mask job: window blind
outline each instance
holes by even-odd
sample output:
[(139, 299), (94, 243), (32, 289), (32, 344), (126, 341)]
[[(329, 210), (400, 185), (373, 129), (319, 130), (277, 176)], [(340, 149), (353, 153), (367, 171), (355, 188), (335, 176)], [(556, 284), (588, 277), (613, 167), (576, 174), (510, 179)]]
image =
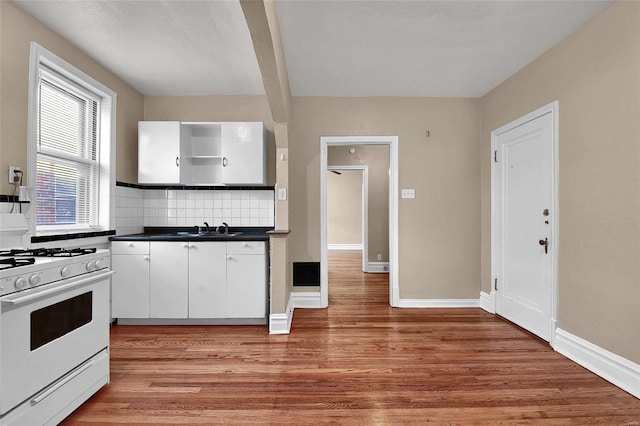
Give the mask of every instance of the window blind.
[(41, 67), (38, 106), (37, 162), (36, 185), (36, 224), (41, 227), (75, 227), (82, 228), (98, 226), (98, 217), (97, 208), (99, 180), (98, 135), (100, 98), (89, 91), (77, 86), (54, 72)]

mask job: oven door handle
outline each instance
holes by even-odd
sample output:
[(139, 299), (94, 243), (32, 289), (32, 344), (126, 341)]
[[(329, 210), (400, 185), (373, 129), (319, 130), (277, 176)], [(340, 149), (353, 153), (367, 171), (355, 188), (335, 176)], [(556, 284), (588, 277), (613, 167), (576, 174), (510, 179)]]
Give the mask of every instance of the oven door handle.
[(46, 296), (61, 292), (93, 282), (108, 277), (115, 273), (112, 271), (107, 271), (97, 274), (90, 274), (90, 276), (82, 278), (78, 280), (70, 282), (48, 289), (36, 292), (25, 296), (12, 298), (5, 298), (0, 302), (4, 305), (9, 305), (13, 306)]

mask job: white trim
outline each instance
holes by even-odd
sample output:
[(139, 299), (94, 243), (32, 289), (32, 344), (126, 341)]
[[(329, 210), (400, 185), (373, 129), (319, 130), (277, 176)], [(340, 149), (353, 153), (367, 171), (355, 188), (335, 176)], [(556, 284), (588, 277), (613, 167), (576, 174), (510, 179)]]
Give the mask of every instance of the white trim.
[(490, 294), (481, 290), (479, 300), (479, 304), (482, 309), (492, 314), (495, 314), (495, 293), (493, 292)]
[(500, 279), (500, 273), (498, 265), (499, 241), (499, 232), (500, 224), (497, 219), (498, 209), (496, 195), (500, 181), (497, 175), (494, 158), (494, 153), (497, 149), (497, 140), (498, 136), (528, 122), (550, 113), (553, 122), (552, 159), (553, 174), (551, 178), (552, 192), (552, 204), (550, 208), (550, 215), (551, 227), (549, 243), (552, 257), (551, 274), (551, 313), (550, 324), (551, 330), (550, 335), (552, 345), (554, 339), (558, 315), (558, 265), (559, 243), (559, 192), (558, 187), (559, 165), (559, 101), (556, 100), (505, 125), (491, 132), (491, 148), (490, 152), (491, 172), (491, 294), (492, 309), (497, 312), (497, 297), (494, 285), (494, 279)]
[(293, 299), (290, 294), (287, 306), (286, 312), (278, 314), (271, 314), (269, 318), (269, 334), (289, 334), (293, 318), (294, 309), (293, 304)]
[(399, 276), (398, 269), (399, 261), (398, 252), (399, 246), (398, 233), (399, 229), (398, 218), (398, 136), (347, 136), (327, 137), (323, 136), (319, 139), (321, 144), (320, 155), (320, 185), (321, 209), (320, 213), (321, 225), (320, 241), (321, 271), (320, 300), (320, 307), (328, 307), (328, 267), (327, 244), (327, 217), (326, 194), (326, 183), (328, 146), (361, 145), (389, 145), (390, 170), (389, 181), (389, 252), (390, 256), (389, 269), (389, 302), (391, 306), (399, 306)]
[(398, 307), (405, 308), (475, 308), (480, 307), (479, 299), (400, 299), (399, 302)]
[(345, 251), (350, 251), (354, 250), (359, 251), (363, 250), (363, 244), (328, 244), (328, 250)]
[(389, 262), (368, 262), (366, 267), (365, 272), (370, 273), (388, 273), (389, 271)]
[[(115, 187), (116, 133), (117, 93), (37, 43), (31, 40), (30, 49), (28, 98), (27, 161), (28, 180), (27, 185), (32, 188), (36, 186), (37, 136), (38, 103), (37, 99), (40, 80), (40, 66), (44, 65), (67, 78), (75, 84), (88, 89), (100, 97), (101, 125), (99, 130), (101, 142), (99, 148), (101, 176), (99, 190), (98, 214), (100, 227), (104, 230), (115, 229)], [(31, 205), (32, 212), (29, 225), (32, 235), (36, 233), (35, 193)], [(104, 199), (108, 199), (109, 203), (103, 203)], [(108, 179), (103, 178), (108, 175)]]
[(640, 365), (604, 349), (598, 346), (559, 328), (555, 332), (555, 342), (554, 349), (561, 354), (636, 397), (640, 399)]
[(290, 302), (293, 308), (322, 308), (326, 307), (321, 304), (321, 292), (291, 292), (290, 297)]

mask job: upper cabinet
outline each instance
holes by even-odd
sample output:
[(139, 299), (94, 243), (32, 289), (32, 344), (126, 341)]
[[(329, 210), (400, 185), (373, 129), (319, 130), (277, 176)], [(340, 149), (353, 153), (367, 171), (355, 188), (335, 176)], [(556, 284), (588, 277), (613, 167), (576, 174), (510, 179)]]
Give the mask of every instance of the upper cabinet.
[(138, 183), (159, 184), (212, 185), (266, 185), (266, 130), (262, 122), (186, 122), (144, 121), (139, 123), (139, 160)]

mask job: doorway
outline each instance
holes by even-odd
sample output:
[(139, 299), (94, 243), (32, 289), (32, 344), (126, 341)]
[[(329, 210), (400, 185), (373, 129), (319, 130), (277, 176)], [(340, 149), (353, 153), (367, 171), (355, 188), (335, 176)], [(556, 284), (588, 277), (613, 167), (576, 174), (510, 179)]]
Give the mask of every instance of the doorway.
[(492, 275), (494, 280), (492, 294), (497, 314), (532, 332), (550, 343), (555, 333), (557, 309), (558, 208), (557, 195), (557, 101), (512, 122), (492, 132)]
[(378, 136), (372, 137), (356, 136), (354, 137), (321, 137), (321, 162), (320, 166), (321, 200), (321, 283), (320, 287), (321, 307), (328, 307), (328, 235), (327, 190), (328, 157), (329, 147), (354, 147), (372, 145), (370, 146), (383, 145), (388, 146), (389, 161), (388, 178), (388, 200), (386, 208), (388, 209), (388, 227), (385, 231), (388, 237), (389, 264), (388, 268), (389, 276), (389, 305), (398, 307), (399, 301), (398, 276), (397, 266), (398, 262), (398, 224), (397, 220), (398, 214), (397, 186), (398, 176), (397, 164), (398, 160), (398, 136)]
[(327, 183), (327, 204), (328, 250), (360, 250), (362, 254), (362, 272), (368, 272), (368, 210), (369, 206), (368, 199), (368, 165), (343, 165), (341, 166), (328, 166)]

